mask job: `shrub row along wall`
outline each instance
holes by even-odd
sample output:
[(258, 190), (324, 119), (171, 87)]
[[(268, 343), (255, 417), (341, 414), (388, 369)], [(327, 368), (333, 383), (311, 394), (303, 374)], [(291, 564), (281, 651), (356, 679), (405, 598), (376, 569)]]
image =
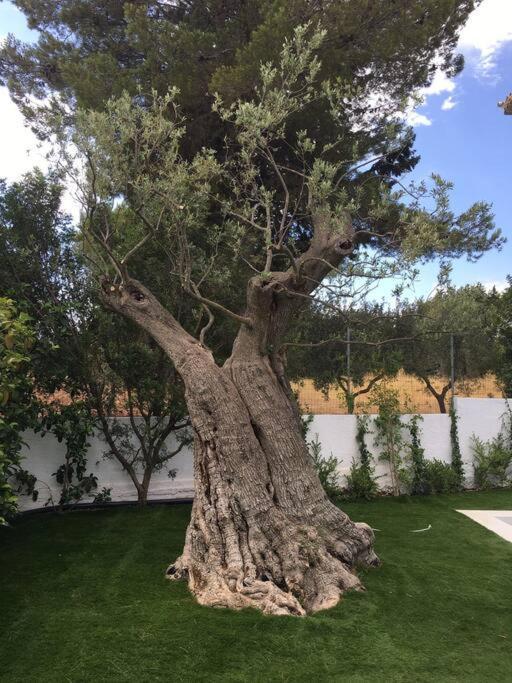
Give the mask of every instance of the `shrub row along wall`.
[[(459, 440), (468, 487), (472, 484), (473, 460), (471, 443), (473, 434), (486, 441), (495, 437), (500, 431), (502, 417), (507, 409), (505, 399), (479, 399), (455, 398), (455, 404), (458, 417)], [(59, 488), (52, 473), (64, 462), (65, 448), (50, 433), (44, 437), (28, 431), (23, 437), (27, 445), (24, 449), (24, 467), (38, 478), (39, 498), (34, 502), (30, 497), (22, 496), (20, 500), (20, 509), (25, 510), (44, 506), (52, 493), (54, 500), (59, 500)], [(352, 460), (358, 461), (358, 451), (356, 441), (356, 415), (315, 415), (309, 430), (308, 438), (313, 439), (317, 434), (325, 456), (332, 454), (339, 461), (339, 470), (342, 480), (349, 470)], [(98, 490), (103, 487), (110, 488), (113, 501), (135, 501), (136, 495), (132, 482), (115, 459), (104, 459), (105, 443), (98, 437), (93, 435), (90, 439), (87, 473), (92, 472), (98, 477)], [(193, 497), (193, 470), (192, 453), (190, 449), (185, 449), (170, 461), (170, 467), (177, 471), (174, 479), (169, 478), (166, 471), (154, 472), (148, 499), (181, 499)], [(451, 462), (450, 427), (450, 416), (441, 414), (425, 414), (420, 424), (422, 430), (421, 443), (427, 459), (436, 458), (445, 462)], [(389, 484), (388, 465), (378, 460), (379, 452), (370, 433), (367, 438), (367, 444), (374, 457), (379, 486), (385, 489)], [(407, 421), (410, 416), (403, 416), (403, 422)], [(116, 418), (124, 421), (129, 418)]]

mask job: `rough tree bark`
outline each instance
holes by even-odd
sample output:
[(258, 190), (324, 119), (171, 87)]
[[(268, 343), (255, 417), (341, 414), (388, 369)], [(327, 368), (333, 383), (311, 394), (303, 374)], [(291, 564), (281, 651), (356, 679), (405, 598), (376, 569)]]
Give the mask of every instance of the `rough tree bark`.
[(284, 360), (278, 351), (285, 331), (307, 296), (353, 246), (342, 234), (329, 232), (314, 238), (310, 248), (289, 271), (273, 273), (268, 278), (254, 277), (248, 283), (246, 320), (251, 323), (242, 324), (230, 358), (222, 368), (216, 364), (210, 352), (185, 331), (141, 283), (128, 278), (122, 285), (104, 284), (104, 297), (109, 305), (147, 330), (170, 357), (185, 384), (187, 406), (195, 436), (194, 449), (195, 499), (182, 555), (166, 571), (171, 579), (185, 578), (200, 604), (235, 608), (256, 607), (265, 613), (301, 615), (334, 606), (346, 589), (362, 589), (355, 568), (379, 563), (373, 549), (373, 534), (368, 524), (356, 523), (328, 500), (315, 472), (301, 432), (299, 415), (284, 373)]

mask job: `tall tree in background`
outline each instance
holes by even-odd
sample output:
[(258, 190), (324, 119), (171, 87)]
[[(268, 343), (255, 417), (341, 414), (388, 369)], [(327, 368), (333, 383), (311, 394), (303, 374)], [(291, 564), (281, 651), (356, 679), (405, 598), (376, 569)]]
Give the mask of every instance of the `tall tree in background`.
[[(357, 141), (361, 157), (387, 138), (380, 124), (413, 89), (428, 85), (437, 67), (452, 75), (462, 68), (462, 56), (453, 53), (458, 30), (479, 0), (393, 0), (352, 0), (326, 3), (315, 0), (264, 0), (256, 3), (243, 0), (137, 0), (60, 0), (56, 2), (16, 0), (12, 3), (25, 13), (30, 28), (40, 31), (37, 43), (28, 45), (9, 35), (0, 51), (0, 78), (29, 121), (38, 129), (41, 114), (49, 107), (71, 114), (77, 107), (101, 109), (111, 97), (127, 91), (142, 102), (151, 100), (153, 90), (163, 96), (172, 86), (180, 89), (180, 104), (188, 125), (181, 144), (187, 156), (205, 146), (221, 148), (228, 130), (211, 111), (214, 92), (218, 92), (229, 102), (252, 96), (259, 79), (260, 62), (277, 59), (284, 39), (299, 23), (320, 21), (328, 33), (320, 49), (323, 78), (339, 78), (352, 84), (357, 96), (338, 113), (347, 127), (345, 139), (338, 144), (339, 153), (352, 154), (352, 146)], [(333, 122), (322, 103), (314, 104), (299, 113), (295, 125), (307, 129), (319, 140), (330, 137)], [(417, 160), (407, 150), (380, 164), (375, 172), (386, 174)], [(352, 114), (365, 125), (348, 126)]]
[(403, 367), (405, 371), (418, 377), (436, 400), (441, 413), (447, 413), (447, 398), (452, 386), (452, 336), (453, 340), (453, 369), (456, 379), (456, 384), (463, 385), (479, 379), (498, 369), (496, 333), (492, 303), (489, 295), (481, 285), (468, 285), (457, 289), (451, 286), (439, 292), (429, 299), (419, 301), (404, 309), (402, 316), (402, 335), (411, 340), (402, 344)]
[[(53, 33), (66, 26), (72, 11), (94, 3), (59, 3), (54, 13), (47, 4), (38, 15), (38, 3), (19, 2), (46, 33), (35, 51), (9, 42), (3, 52), (3, 75), (34, 125), (43, 124), (30, 96), (55, 95), (51, 115), (60, 110), (62, 152), (68, 166), (75, 168), (87, 212), (83, 227), (90, 257), (100, 275), (104, 303), (138, 325), (160, 345), (181, 375), (195, 436), (195, 500), (182, 556), (167, 570), (171, 578), (186, 578), (200, 603), (236, 607), (254, 606), (270, 613), (302, 614), (335, 605), (344, 589), (360, 587), (355, 567), (376, 563), (370, 527), (354, 523), (327, 500), (311, 464), (287, 378), (282, 348), (304, 303), (316, 296), (325, 304), (353, 294), (356, 278), (371, 280), (404, 270), (416, 259), (478, 254), (501, 243), (486, 205), (480, 203), (458, 217), (449, 210), (446, 185), (436, 177), (432, 191), (421, 185), (410, 198), (394, 188), (393, 179), (413, 165), (412, 136), (400, 121), (404, 98), (430, 80), (437, 65), (452, 74), (462, 65), (452, 53), (458, 30), (474, 2), (358, 2), (343, 3), (262, 2), (261, 11), (234, 51), (221, 31), (237, 21), (244, 3), (234, 3), (222, 15), (216, 3), (178, 3), (177, 9), (159, 3), (139, 5), (137, 26), (126, 18), (135, 5), (114, 3), (121, 14), (119, 31), (108, 29), (102, 36), (147, 36), (147, 44), (123, 73), (132, 68), (133, 82), (118, 85), (128, 92), (106, 103), (116, 81), (102, 72), (102, 87), (88, 89), (89, 102), (78, 88), (88, 59), (88, 73), (101, 73), (101, 60), (119, 67), (117, 44), (96, 42), (86, 20), (74, 23), (69, 45)], [(180, 38), (193, 35), (195, 46), (204, 33), (221, 56), (205, 86), (191, 77), (184, 85), (182, 114), (176, 90), (167, 91), (180, 74)], [(136, 254), (155, 243), (168, 267), (168, 287), (150, 289), (150, 265), (134, 278), (132, 267)], [(230, 358), (222, 365), (206, 345), (216, 318), (222, 314), (238, 326)], [(204, 318), (197, 330), (176, 316), (184, 297)], [(220, 30), (187, 33), (197, 18), (214, 13)], [(128, 232), (111, 207), (121, 199), (133, 221)], [(293, 27), (307, 19), (325, 25), (326, 31)], [(55, 81), (40, 68), (45, 57), (56, 71)], [(246, 284), (244, 309), (232, 305), (240, 298), (241, 281)], [(74, 112), (77, 101), (99, 111)], [(209, 109), (214, 89), (225, 98)], [(436, 209), (422, 210), (421, 198), (432, 200)], [(72, 76), (66, 64), (74, 64), (81, 77)], [(177, 282), (182, 296), (169, 296)], [(167, 59), (159, 59), (157, 49), (167, 49)], [(61, 61), (57, 50), (71, 50)], [(274, 57), (274, 66), (259, 62)], [(200, 106), (191, 106), (191, 92)]]
[(496, 373), (505, 397), (512, 398), (512, 277), (508, 276), (507, 281), (508, 285), (504, 292), (499, 293), (494, 290), (491, 296), (494, 312), (494, 316), (493, 323), (488, 331), (491, 335), (497, 330), (496, 340), (498, 347), (498, 357)]
[(326, 394), (332, 389), (338, 390), (341, 400), (346, 406), (349, 414), (353, 413), (357, 403), (384, 379), (394, 377), (402, 366), (401, 352), (398, 346), (397, 334), (399, 329), (396, 316), (382, 304), (361, 303), (357, 308), (344, 311), (333, 311), (316, 305), (304, 310), (292, 342), (288, 342), (288, 374), (291, 380), (299, 381), (305, 378), (312, 379), (315, 387)]

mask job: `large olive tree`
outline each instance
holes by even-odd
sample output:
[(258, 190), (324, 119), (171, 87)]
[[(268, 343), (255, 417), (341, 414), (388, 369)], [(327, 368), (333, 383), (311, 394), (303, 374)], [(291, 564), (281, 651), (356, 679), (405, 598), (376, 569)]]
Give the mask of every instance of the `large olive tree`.
[[(334, 306), (339, 296), (349, 297), (363, 282), (409, 270), (416, 260), (441, 253), (447, 256), (479, 253), (500, 242), (485, 205), (479, 204), (457, 217), (448, 209), (446, 185), (436, 177), (431, 193), (422, 185), (410, 195), (383, 182), (370, 198), (350, 189), (361, 160), (357, 148), (349, 160), (336, 154), (348, 126), (364, 125), (354, 117), (353, 103), (362, 95), (346, 81), (323, 80), (317, 53), (325, 34), (311, 26), (300, 26), (284, 44), (278, 63), (262, 65), (259, 83), (251, 99), (239, 100), (228, 106), (217, 98), (213, 111), (231, 133), (222, 151), (203, 150), (186, 159), (179, 148), (185, 125), (179, 113), (177, 92), (112, 99), (103, 111), (79, 111), (70, 137), (63, 127), (60, 161), (75, 179), (85, 208), (83, 227), (88, 257), (99, 278), (104, 303), (145, 330), (169, 356), (184, 382), (187, 405), (195, 437), (195, 499), (182, 555), (167, 570), (169, 578), (185, 578), (201, 604), (235, 607), (254, 606), (273, 614), (302, 614), (333, 606), (346, 589), (361, 587), (355, 568), (377, 564), (371, 529), (365, 523), (355, 523), (328, 500), (315, 473), (302, 434), (300, 419), (286, 375), (283, 346), (304, 304), (316, 296), (325, 306)], [(167, 265), (170, 290), (178, 283), (175, 299), (164, 306), (147, 286), (129, 272), (132, 258), (150, 242), (157, 244)], [(238, 326), (229, 358), (221, 365), (206, 343), (217, 316), (225, 316)], [(331, 120), (331, 139), (318, 142), (307, 132), (292, 125), (305, 109), (322, 103)], [(195, 334), (175, 316), (185, 297), (204, 314)], [(396, 151), (407, 140), (401, 124), (386, 116), (388, 146), (380, 156)], [(112, 205), (122, 202), (133, 218), (129, 243), (118, 235), (127, 222), (118, 223)], [(234, 272), (236, 288), (244, 280), (245, 306), (240, 312), (230, 308)], [(431, 204), (424, 211), (420, 201), (428, 196)], [(242, 261), (245, 272), (232, 264)]]

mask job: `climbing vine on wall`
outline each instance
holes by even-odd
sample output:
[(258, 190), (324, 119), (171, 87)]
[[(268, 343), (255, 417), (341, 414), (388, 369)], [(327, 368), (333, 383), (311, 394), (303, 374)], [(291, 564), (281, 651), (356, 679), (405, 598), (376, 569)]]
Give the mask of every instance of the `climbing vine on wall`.
[(450, 431), (451, 453), (451, 466), (456, 476), (457, 489), (462, 489), (464, 480), (464, 470), (459, 440), (458, 427), (458, 417), (455, 406), (452, 400), (449, 413), (450, 417)]

